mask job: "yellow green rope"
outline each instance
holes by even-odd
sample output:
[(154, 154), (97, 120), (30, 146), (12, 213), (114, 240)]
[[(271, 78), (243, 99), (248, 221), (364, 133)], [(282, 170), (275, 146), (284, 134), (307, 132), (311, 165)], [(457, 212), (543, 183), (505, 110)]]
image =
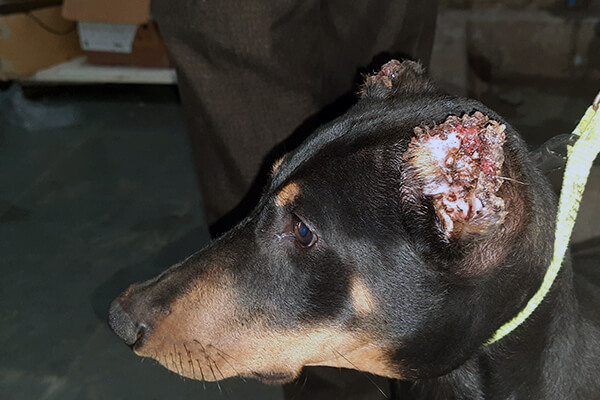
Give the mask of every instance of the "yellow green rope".
[(568, 146), (568, 155), (559, 202), (556, 224), (553, 258), (540, 287), (521, 312), (498, 329), (486, 345), (494, 343), (510, 333), (526, 320), (535, 310), (549, 291), (557, 275), (563, 262), (575, 222), (580, 203), (593, 162), (600, 150), (600, 111), (597, 111), (600, 98), (600, 93), (596, 98), (594, 105), (589, 107), (573, 133), (579, 137), (573, 146)]

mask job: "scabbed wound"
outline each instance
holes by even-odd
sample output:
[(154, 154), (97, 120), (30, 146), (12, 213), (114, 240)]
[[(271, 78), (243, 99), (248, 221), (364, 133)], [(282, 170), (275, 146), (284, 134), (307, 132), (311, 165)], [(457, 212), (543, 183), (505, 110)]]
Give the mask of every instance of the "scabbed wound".
[(442, 222), (444, 233), (447, 238), (456, 237), (468, 234), (484, 234), (503, 222), (506, 214), (504, 200), (496, 194), (502, 183), (500, 175), (504, 159), (502, 146), (505, 140), (505, 126), (476, 111), (472, 116), (465, 115), (461, 118), (454, 116), (448, 117), (445, 122), (432, 128), (426, 127), (418, 127), (414, 129), (416, 136), (412, 138), (406, 153), (407, 159), (414, 170), (416, 177), (423, 185), (423, 194), (432, 197), (435, 209)]

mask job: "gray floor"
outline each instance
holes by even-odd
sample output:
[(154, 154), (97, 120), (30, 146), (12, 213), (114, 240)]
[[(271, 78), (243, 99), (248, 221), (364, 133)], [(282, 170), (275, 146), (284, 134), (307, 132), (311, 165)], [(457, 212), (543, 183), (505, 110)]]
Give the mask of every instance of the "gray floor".
[[(151, 361), (136, 358), (109, 330), (105, 322), (109, 301), (130, 283), (150, 276), (206, 244), (208, 235), (202, 214), (180, 107), (172, 91), (138, 88), (127, 91), (104, 88), (73, 93), (61, 88), (59, 95), (23, 98), (14, 86), (10, 91), (0, 91), (0, 316), (0, 399), (277, 399), (282, 397), (280, 388), (231, 379), (220, 386), (181, 379)], [(491, 88), (482, 100), (502, 113), (520, 129), (530, 143), (539, 143), (556, 134), (570, 131), (595, 94), (593, 85), (572, 89), (572, 84), (534, 85), (509, 84)], [(588, 224), (598, 226), (597, 212), (591, 212)], [(600, 179), (596, 179), (595, 187), (600, 187)]]
[[(0, 93), (0, 329), (0, 399), (213, 399), (277, 399), (281, 397), (280, 388), (232, 380), (218, 385), (184, 380), (152, 362), (135, 356), (106, 326), (105, 317), (109, 301), (131, 282), (150, 276), (203, 246), (210, 239), (203, 218), (181, 111), (173, 93), (167, 90), (133, 94), (111, 89), (83, 94), (52, 96), (32, 102), (22, 99), (14, 88)], [(166, 101), (147, 103), (149, 97), (162, 97)]]

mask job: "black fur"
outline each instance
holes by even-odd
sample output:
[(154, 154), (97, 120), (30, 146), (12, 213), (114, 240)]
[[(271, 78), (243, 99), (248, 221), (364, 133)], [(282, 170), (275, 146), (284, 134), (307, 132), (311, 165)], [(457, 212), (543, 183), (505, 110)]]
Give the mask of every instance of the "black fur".
[[(533, 167), (522, 139), (501, 117), (478, 102), (441, 93), (424, 75), (420, 65), (406, 63), (386, 81), (368, 77), (361, 101), (340, 118), (322, 127), (295, 151), (288, 154), (275, 173), (257, 209), (238, 226), (198, 254), (154, 280), (135, 288), (134, 293), (143, 293), (144, 302), (126, 294), (119, 303), (130, 315), (124, 318), (116, 308), (111, 314), (115, 331), (122, 337), (132, 337), (130, 319), (140, 318), (132, 308), (144, 308), (149, 331), (156, 314), (168, 308), (173, 299), (186, 294), (190, 285), (209, 270), (233, 273), (236, 292), (244, 294), (237, 306), (239, 320), (261, 318), (273, 328), (290, 328), (331, 321), (347, 330), (360, 330), (383, 338), (391, 347), (390, 357), (398, 364), (403, 380), (396, 385), (401, 399), (600, 399), (600, 331), (598, 323), (586, 317), (599, 312), (586, 308), (586, 299), (576, 298), (571, 265), (566, 261), (549, 295), (529, 319), (509, 335), (491, 346), (483, 345), (502, 324), (516, 316), (539, 287), (551, 258), (557, 202), (545, 178)], [(414, 134), (413, 127), (442, 123), (449, 115), (463, 116), (478, 111), (507, 126), (503, 176), (513, 179), (504, 182), (499, 192), (507, 202), (507, 222), (499, 228), (478, 237), (450, 241), (439, 232), (439, 220), (429, 198), (420, 194), (415, 181), (405, 181), (403, 170), (410, 167), (402, 156)], [(353, 275), (364, 277), (378, 304), (378, 319), (360, 319), (350, 307), (349, 281)], [(319, 238), (312, 248), (301, 247), (290, 234), (295, 218), (300, 218)], [(278, 192), (288, 183), (297, 182), (302, 191), (295, 200), (280, 208), (273, 203)], [(597, 287), (585, 293), (598, 297)]]

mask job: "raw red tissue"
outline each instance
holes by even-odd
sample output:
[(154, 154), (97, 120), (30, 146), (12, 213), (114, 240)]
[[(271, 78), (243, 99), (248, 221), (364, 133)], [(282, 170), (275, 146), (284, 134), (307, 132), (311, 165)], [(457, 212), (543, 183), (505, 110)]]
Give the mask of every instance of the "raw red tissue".
[(496, 194), (502, 183), (501, 172), (504, 159), (502, 146), (505, 140), (505, 126), (476, 111), (472, 116), (466, 115), (462, 117), (450, 116), (442, 124), (432, 127), (414, 127), (415, 134), (406, 152), (406, 156), (423, 186), (423, 194), (432, 197), (435, 208), (442, 222), (446, 236), (451, 237), (463, 234), (484, 233), (503, 222), (505, 215), (504, 200)]

